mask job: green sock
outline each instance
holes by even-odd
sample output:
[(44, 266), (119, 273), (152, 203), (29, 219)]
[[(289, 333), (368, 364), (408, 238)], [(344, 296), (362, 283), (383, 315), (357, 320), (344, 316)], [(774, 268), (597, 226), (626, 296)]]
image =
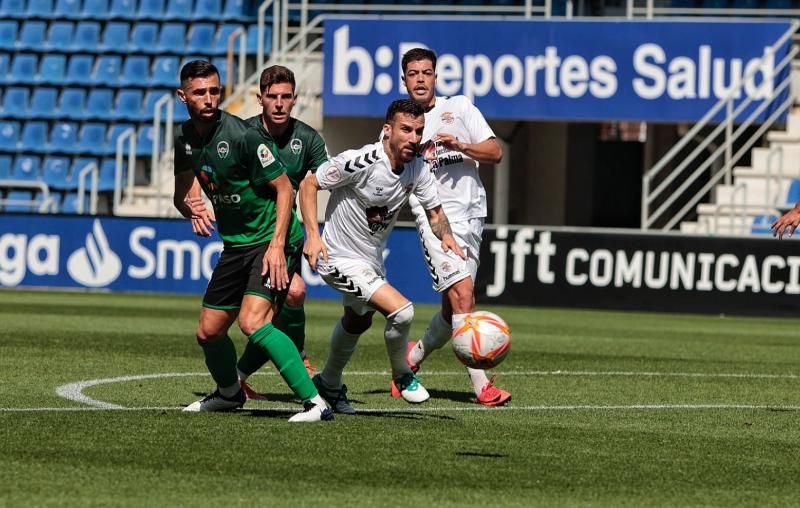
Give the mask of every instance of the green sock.
[(262, 348), (248, 340), (245, 349), (238, 362), (237, 365), (238, 370), (247, 375), (250, 376), (268, 362), (270, 358)]
[(296, 307), (284, 304), (278, 316), (275, 326), (289, 337), (295, 345), (298, 351), (301, 352), (304, 350), (305, 337), (305, 314), (303, 305)]
[(203, 350), (207, 367), (218, 387), (225, 388), (238, 383), (238, 377), (236, 369), (236, 353), (235, 346), (230, 337), (226, 335), (222, 340), (209, 342), (204, 342), (200, 343)]
[(249, 340), (258, 346), (268, 354), (280, 374), (298, 398), (304, 401), (309, 400), (318, 395), (317, 390), (308, 375), (299, 353), (294, 346), (292, 342), (285, 334), (270, 323), (260, 328), (250, 336)]

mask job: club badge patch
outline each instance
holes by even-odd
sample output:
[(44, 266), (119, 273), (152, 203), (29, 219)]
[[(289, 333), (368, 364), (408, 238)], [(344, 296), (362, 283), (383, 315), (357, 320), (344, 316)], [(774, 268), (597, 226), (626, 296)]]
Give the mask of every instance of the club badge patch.
[(454, 121), (454, 116), (452, 112), (443, 112), (441, 115), (441, 119), (442, 123), (448, 125), (453, 123)]
[(301, 153), (302, 149), (302, 142), (301, 140), (297, 138), (293, 138), (290, 142), (290, 147), (293, 154), (298, 155)]
[(267, 167), (275, 161), (274, 157), (270, 150), (264, 144), (260, 144), (257, 149), (257, 154), (263, 169)]
[(229, 152), (229, 145), (227, 141), (221, 141), (217, 144), (217, 148), (216, 146), (218, 156), (222, 159), (224, 159), (228, 156)]
[(339, 182), (341, 179), (341, 174), (339, 169), (334, 164), (330, 164), (324, 171), (324, 175), (327, 181), (333, 183)]

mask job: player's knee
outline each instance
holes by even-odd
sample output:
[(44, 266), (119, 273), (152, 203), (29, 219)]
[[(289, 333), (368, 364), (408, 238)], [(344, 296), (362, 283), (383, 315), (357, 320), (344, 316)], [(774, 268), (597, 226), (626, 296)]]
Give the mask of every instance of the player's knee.
[(291, 284), (287, 293), (286, 297), (285, 304), (294, 307), (299, 307), (303, 305), (305, 300), (306, 294), (306, 290), (304, 285), (299, 285)]
[(196, 339), (198, 344), (202, 345), (216, 341), (221, 340), (226, 336), (226, 332), (222, 332), (200, 324), (196, 331)]
[(474, 299), (473, 286), (468, 279), (464, 279), (447, 290), (447, 297), (452, 308), (453, 313), (462, 314), (471, 312), (474, 308)]
[(346, 314), (342, 318), (342, 327), (347, 333), (355, 335), (360, 335), (367, 331), (372, 326), (372, 314), (370, 314), (359, 316), (355, 314)]
[(414, 309), (413, 305), (410, 301), (408, 304), (388, 316), (387, 319), (393, 323), (393, 325), (399, 328), (410, 328), (414, 318)]

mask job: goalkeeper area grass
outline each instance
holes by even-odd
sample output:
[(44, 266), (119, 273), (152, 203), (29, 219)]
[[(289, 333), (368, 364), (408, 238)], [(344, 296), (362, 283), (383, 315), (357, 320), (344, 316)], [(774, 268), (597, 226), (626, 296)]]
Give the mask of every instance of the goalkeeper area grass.
[[(384, 319), (377, 315), (372, 329), (362, 337), (344, 378), (359, 414), (317, 424), (287, 424), (288, 417), (302, 408), (270, 365), (251, 378), (253, 386), (269, 398), (229, 414), (184, 414), (180, 409), (214, 389), (194, 336), (200, 297), (46, 292), (0, 290), (0, 506), (559, 506), (784, 506), (796, 504), (800, 490), (800, 320), (480, 306), (501, 315), (511, 326), (513, 341), (508, 359), (496, 369), (498, 385), (512, 392), (512, 403), (503, 409), (478, 407), (467, 376), (448, 345), (427, 359), (419, 376), (433, 398), (415, 407), (389, 395), (389, 366), (382, 337)], [(307, 301), (307, 349), (313, 364), (321, 370), (328, 352), (328, 335), (342, 311), (339, 302)], [(436, 308), (418, 304), (411, 338), (419, 338)], [(240, 354), (246, 339), (234, 328), (231, 333)]]

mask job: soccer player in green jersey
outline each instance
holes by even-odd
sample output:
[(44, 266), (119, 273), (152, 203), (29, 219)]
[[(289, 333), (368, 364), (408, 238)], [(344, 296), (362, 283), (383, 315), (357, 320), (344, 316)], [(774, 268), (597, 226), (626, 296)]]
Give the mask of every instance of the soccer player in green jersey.
[[(297, 101), (295, 74), (285, 66), (275, 65), (267, 68), (261, 73), (258, 100), (262, 107), (262, 113), (245, 120), (268, 141), (278, 160), (284, 166), (295, 193), (300, 183), (309, 171), (313, 172), (329, 158), (325, 142), (317, 131), (305, 123), (290, 115)], [(301, 273), (296, 273), (291, 279), (288, 294), (274, 324), (291, 338), (299, 351), (310, 376), (315, 375), (305, 350), (305, 321), (304, 302), (306, 295), (306, 288)], [(247, 378), (268, 361), (260, 350), (249, 343), (238, 363), (239, 378), (248, 399), (264, 399), (246, 383)]]
[(196, 336), (217, 389), (210, 395), (186, 407), (184, 411), (224, 411), (239, 408), (245, 403), (245, 396), (237, 377), (235, 347), (227, 331), (238, 317), (240, 328), (252, 343), (274, 362), (282, 377), (304, 404), (304, 410), (290, 418), (289, 422), (306, 422), (332, 419), (333, 413), (317, 392), (292, 341), (272, 324), (273, 316), (285, 297), (290, 278), (297, 269), (296, 252), (302, 248), (303, 233), (292, 209), (293, 190), (284, 169), (261, 134), (236, 117), (218, 109), (221, 89), (218, 69), (208, 62), (195, 59), (181, 69), (178, 97), (187, 107), (191, 118), (176, 129), (174, 150), (175, 178), (174, 204), (183, 216), (196, 221), (206, 213), (199, 198), (187, 198), (196, 179), (213, 204), (218, 230), (224, 246), (204, 296)]

